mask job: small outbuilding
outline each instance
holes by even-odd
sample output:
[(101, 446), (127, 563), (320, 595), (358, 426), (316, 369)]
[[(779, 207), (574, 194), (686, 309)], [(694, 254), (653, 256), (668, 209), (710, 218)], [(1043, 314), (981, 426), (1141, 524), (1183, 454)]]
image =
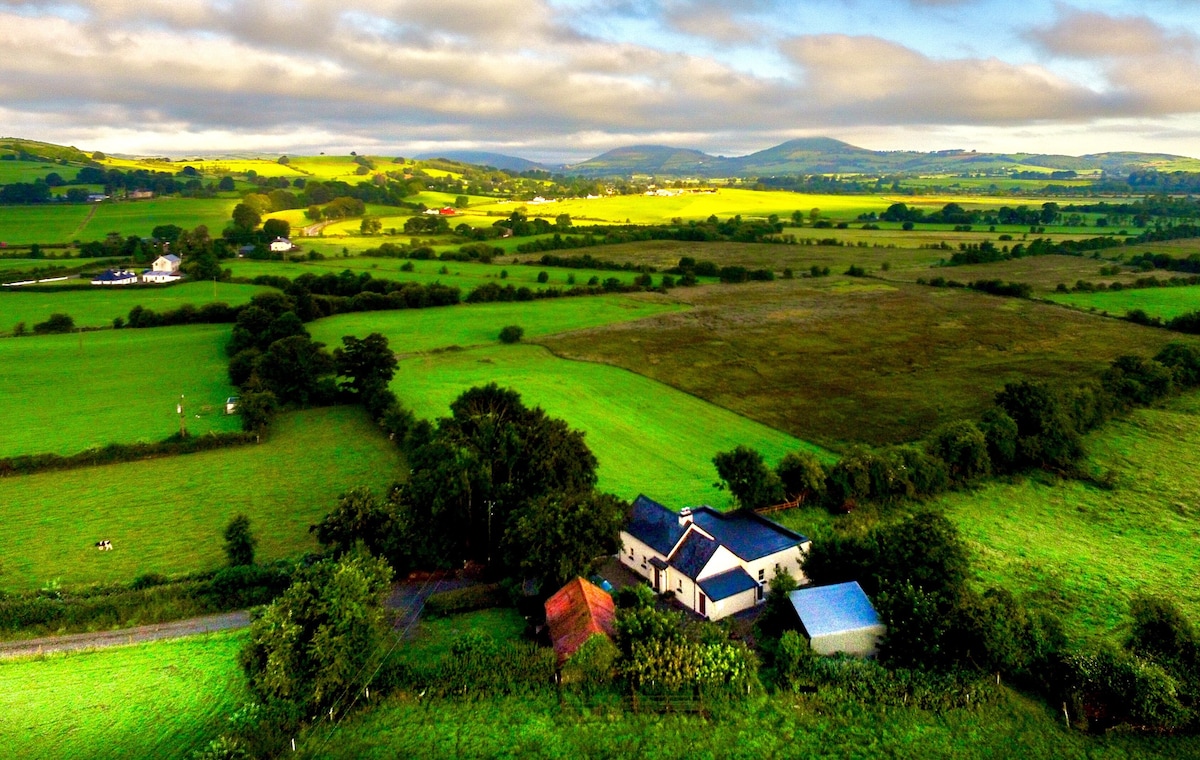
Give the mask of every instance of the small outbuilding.
[(225, 407), (225, 415), (231, 415), (237, 413), (239, 398), (240, 397), (235, 396), (226, 398)]
[(281, 237), (277, 237), (268, 245), (271, 252), (288, 252), (294, 250), (294, 245), (289, 239)]
[(860, 657), (872, 657), (877, 653), (879, 640), (886, 634), (886, 629), (869, 599), (856, 580), (827, 586), (802, 588), (789, 593), (789, 598), (802, 626), (802, 631), (816, 654), (829, 655), (841, 652)]
[(612, 597), (597, 586), (580, 577), (576, 577), (544, 602), (547, 623), (551, 641), (560, 665), (579, 649), (588, 639), (597, 634), (612, 638), (614, 634), (615, 609)]
[(138, 280), (138, 276), (135, 272), (117, 269), (108, 269), (90, 280), (92, 285), (107, 286), (116, 286), (137, 284)]

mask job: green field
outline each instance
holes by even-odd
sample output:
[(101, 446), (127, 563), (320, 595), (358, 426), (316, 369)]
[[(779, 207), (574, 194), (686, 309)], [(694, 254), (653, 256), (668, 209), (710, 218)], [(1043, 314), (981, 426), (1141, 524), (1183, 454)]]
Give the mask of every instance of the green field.
[(72, 181), (78, 173), (80, 167), (74, 166), (62, 165), (40, 161), (0, 160), (0, 185), (16, 183), (32, 183), (36, 180), (43, 179), (50, 173), (56, 173), (66, 181)]
[(186, 282), (168, 286), (148, 287), (131, 290), (115, 287), (95, 287), (90, 290), (71, 290), (60, 292), (37, 292), (8, 289), (0, 292), (0, 335), (9, 334), (16, 322), (25, 322), (29, 331), (37, 323), (45, 321), (52, 313), (65, 313), (71, 316), (79, 327), (109, 327), (115, 317), (126, 318), (133, 307), (139, 305), (157, 312), (173, 310), (187, 304), (198, 306), (214, 302), (223, 302), (234, 306), (249, 302), (252, 296), (272, 289), (260, 286), (224, 283)]
[(732, 505), (730, 494), (715, 489), (716, 473), (711, 461), (714, 454), (745, 444), (759, 449), (773, 464), (788, 452), (803, 449), (821, 451), (795, 438), (635, 374), (604, 365), (558, 359), (541, 347), (516, 345), (423, 355), (402, 361), (391, 388), (418, 416), (433, 418), (447, 414), (449, 404), (466, 389), (493, 381), (519, 391), (527, 405), (539, 405), (587, 434), (587, 442), (599, 461), (600, 488), (630, 500), (642, 492), (668, 505), (680, 506), (706, 503), (722, 509)]
[(388, 337), (392, 349), (400, 354), (497, 343), (502, 326), (515, 324), (524, 328), (526, 340), (562, 332), (633, 320), (686, 308), (655, 294), (637, 294), (547, 299), (535, 301), (463, 305), (452, 307), (409, 310), (352, 313), (324, 319), (308, 325), (313, 337), (332, 347), (341, 345), (340, 340), (343, 335), (363, 336), (378, 331)]
[(978, 554), (976, 565), (985, 581), (1012, 589), (1061, 614), (1074, 637), (1107, 636), (1120, 639), (1130, 600), (1137, 592), (1169, 597), (1193, 620), (1200, 618), (1200, 590), (1194, 582), (1200, 559), (1200, 395), (1192, 394), (1159, 409), (1139, 410), (1088, 438), (1087, 445), (1097, 472), (1115, 471), (1118, 488), (1108, 492), (1076, 481), (1058, 482), (1033, 477), (1014, 484), (995, 483), (974, 491), (948, 495), (936, 501), (955, 520)]
[(674, 289), (670, 296), (694, 307), (690, 310), (538, 340), (560, 356), (624, 367), (806, 440), (836, 450), (852, 442), (884, 444), (921, 438), (941, 422), (981, 413), (1004, 384), (1021, 378), (1074, 381), (1101, 371), (1114, 357), (1132, 352), (1150, 356), (1179, 335), (1026, 300), (862, 278), (825, 278)]
[[(130, 580), (143, 572), (179, 573), (220, 567), (225, 561), (221, 532), (238, 512), (249, 516), (258, 539), (258, 558), (265, 560), (295, 555), (317, 547), (307, 529), (332, 509), (339, 494), (358, 484), (381, 490), (400, 475), (400, 455), (358, 407), (335, 407), (288, 413), (278, 418), (264, 443), (174, 457), (0, 479), (0, 504), (5, 504), (5, 519), (0, 527), (0, 540), (6, 547), (0, 570), (0, 588), (29, 589), (53, 580), (68, 584)], [(92, 544), (99, 539), (111, 540), (114, 551), (97, 553)]]
[(172, 641), (0, 662), (0, 755), (27, 760), (56, 760), (72, 758), (127, 760), (186, 759), (224, 729), (228, 717), (245, 699), (243, 679), (235, 660), (245, 634), (214, 634)]
[[(638, 276), (639, 272), (557, 268), (544, 266), (507, 263), (484, 264), (472, 262), (440, 261), (436, 260), (412, 261), (390, 258), (359, 257), (339, 258), (307, 262), (287, 262), (240, 259), (223, 263), (238, 278), (251, 278), (263, 275), (275, 275), (294, 278), (307, 272), (319, 276), (330, 273), (339, 274), (344, 271), (369, 272), (371, 277), (426, 284), (435, 283), (462, 288), (464, 296), (475, 287), (491, 282), (501, 285), (526, 286), (534, 290), (552, 287), (563, 289), (571, 287), (568, 278), (573, 277), (576, 285), (584, 286), (594, 276), (601, 282), (612, 277), (628, 285)], [(548, 283), (538, 283), (537, 278), (541, 271), (548, 272)], [(405, 264), (412, 264), (412, 272), (400, 271)], [(655, 285), (660, 281), (662, 275), (654, 275)]]
[(1177, 287), (1141, 288), (1113, 292), (1075, 293), (1050, 293), (1047, 297), (1054, 301), (1077, 308), (1102, 312), (1115, 316), (1124, 316), (1129, 310), (1142, 309), (1151, 317), (1159, 317), (1166, 320), (1188, 313), (1200, 310), (1200, 287), (1192, 286)]
[(69, 205), (15, 206), (0, 206), (0, 242), (15, 244), (69, 242), (81, 238), (81, 234), (90, 216), (95, 210), (95, 205)]
[(185, 396), (188, 431), (194, 434), (239, 429), (239, 419), (222, 414), (224, 401), (233, 391), (227, 376), (228, 359), (223, 349), (231, 331), (229, 325), (199, 325), (153, 329), (88, 332), (80, 334), (0, 339), (0, 387), (7, 389), (0, 397), (0, 413), (6, 421), (0, 429), (0, 456), (51, 452), (69, 454), (114, 442), (159, 441), (178, 431), (180, 422), (175, 408), (181, 394)]

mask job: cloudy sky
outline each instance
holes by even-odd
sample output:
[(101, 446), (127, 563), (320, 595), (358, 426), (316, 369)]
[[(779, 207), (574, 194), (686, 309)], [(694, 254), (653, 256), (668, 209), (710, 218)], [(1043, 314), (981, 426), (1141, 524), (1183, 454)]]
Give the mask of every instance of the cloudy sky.
[(620, 145), (655, 142), (736, 156), (802, 136), (831, 136), (873, 149), (964, 149), (1069, 153), (1133, 150), (1200, 156), (1200, 2), (1196, 0), (1023, 0), (468, 0), (0, 0), (0, 134), (72, 144), (87, 150), (176, 156), (218, 151), (411, 153), (448, 148), (492, 150), (546, 160), (579, 160)]

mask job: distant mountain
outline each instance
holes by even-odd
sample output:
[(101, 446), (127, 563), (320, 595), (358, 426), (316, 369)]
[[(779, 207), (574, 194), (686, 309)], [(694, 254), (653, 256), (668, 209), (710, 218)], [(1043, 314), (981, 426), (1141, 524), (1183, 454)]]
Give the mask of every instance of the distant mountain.
[(1075, 157), (1059, 155), (984, 153), (962, 150), (948, 150), (932, 152), (867, 150), (832, 138), (799, 138), (742, 157), (717, 157), (695, 150), (656, 145), (641, 145), (618, 148), (591, 159), (566, 167), (566, 172), (591, 177), (645, 175), (665, 177), (754, 177), (808, 174), (877, 175), (890, 174), (956, 174), (1041, 169), (1092, 172), (1099, 170), (1120, 174), (1140, 169), (1200, 171), (1200, 160), (1163, 154), (1111, 153)]
[(475, 165), (492, 167), (496, 169), (519, 172), (533, 170), (555, 171), (557, 168), (519, 157), (498, 153), (483, 151), (459, 150), (452, 150), (420, 154), (414, 158), (421, 160), (442, 159)]

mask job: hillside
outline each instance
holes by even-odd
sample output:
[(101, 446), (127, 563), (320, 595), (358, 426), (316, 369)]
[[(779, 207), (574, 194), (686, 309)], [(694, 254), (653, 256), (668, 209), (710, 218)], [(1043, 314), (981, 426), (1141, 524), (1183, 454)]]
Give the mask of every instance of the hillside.
[(534, 170), (552, 171), (558, 168), (522, 158), (505, 154), (485, 151), (461, 150), (449, 150), (423, 153), (414, 157), (419, 160), (431, 160), (440, 159), (479, 166), (493, 167), (497, 169), (520, 172)]

